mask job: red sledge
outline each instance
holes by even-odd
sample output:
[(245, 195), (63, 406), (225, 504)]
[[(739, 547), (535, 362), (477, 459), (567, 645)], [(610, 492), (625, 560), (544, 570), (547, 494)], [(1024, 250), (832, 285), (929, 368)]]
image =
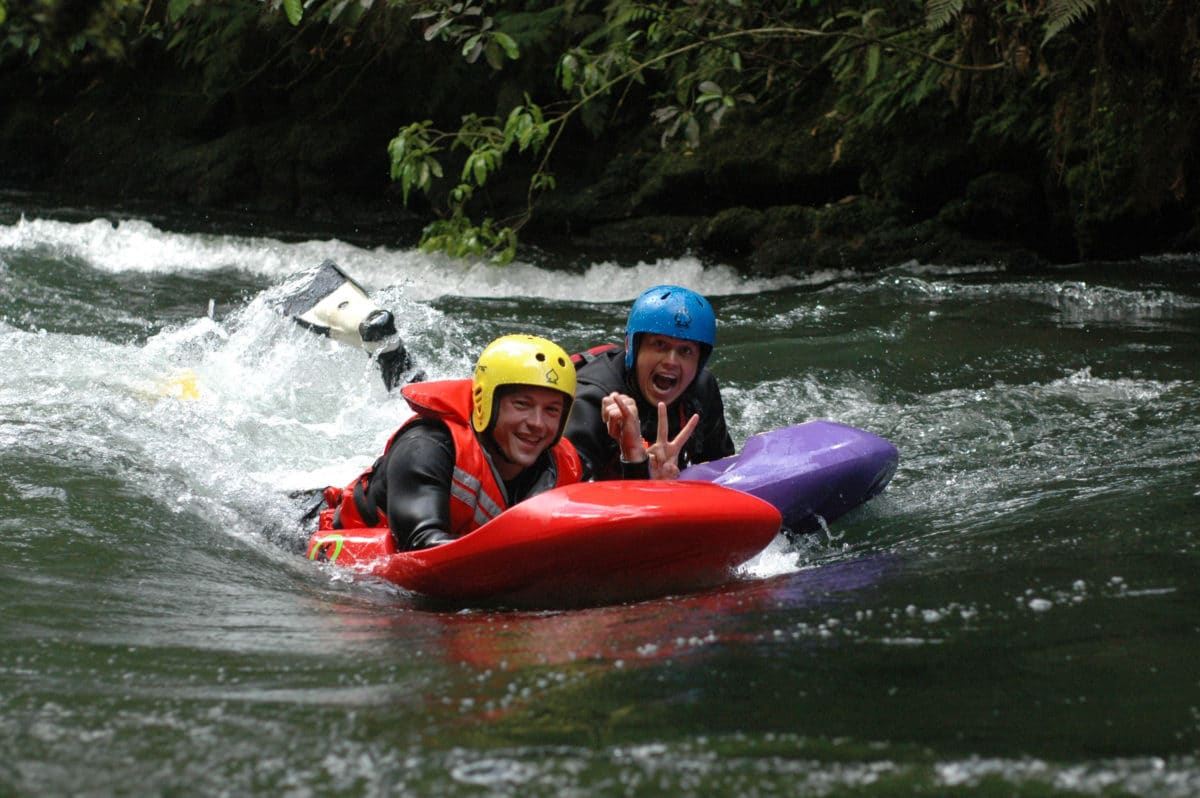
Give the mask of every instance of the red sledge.
[(764, 549), (781, 529), (781, 513), (773, 505), (746, 493), (707, 482), (611, 481), (568, 485), (521, 502), (473, 532), (453, 542), (425, 550), (398, 553), (390, 533), (373, 530), (330, 530), (317, 532), (310, 540), (307, 557), (370, 573), (425, 596), (454, 602), (527, 607), (566, 607), (630, 601), (709, 588), (730, 581), (738, 567)]

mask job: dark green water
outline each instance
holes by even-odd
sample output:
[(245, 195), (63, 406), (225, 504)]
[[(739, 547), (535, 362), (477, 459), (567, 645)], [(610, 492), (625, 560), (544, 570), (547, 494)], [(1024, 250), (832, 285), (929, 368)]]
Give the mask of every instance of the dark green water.
[[(339, 241), (170, 232), (143, 221), (21, 219), (10, 210), (0, 231), (0, 581), (0, 795), (134, 794), (516, 796), (1198, 795), (1200, 784), (1200, 257), (1085, 265), (1041, 277), (910, 264), (874, 276), (828, 275), (808, 283), (749, 281), (685, 258), (628, 268), (599, 263), (564, 275), (532, 265), (468, 270), (415, 252), (362, 249)], [(796, 549), (777, 541), (735, 585), (708, 593), (568, 612), (436, 611), (398, 590), (306, 562), (288, 491), (342, 481), (375, 456), (404, 412), (363, 357), (280, 320), (263, 299), (291, 273), (333, 256), (397, 313), (412, 350), (434, 377), (462, 375), (484, 342), (513, 329), (549, 334), (571, 349), (619, 337), (629, 300), (651, 282), (682, 282), (710, 295), (722, 319), (713, 367), (722, 382), (735, 438), (812, 418), (836, 419), (886, 436), (901, 449), (901, 466), (886, 493)], [(189, 370), (199, 398), (174, 398), (171, 377)]]

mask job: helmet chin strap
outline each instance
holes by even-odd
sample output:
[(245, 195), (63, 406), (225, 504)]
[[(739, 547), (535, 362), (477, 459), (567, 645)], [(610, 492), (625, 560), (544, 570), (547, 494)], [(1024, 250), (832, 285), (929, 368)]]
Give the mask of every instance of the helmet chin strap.
[(512, 460), (495, 440), (492, 434), (492, 427), (490, 426), (482, 435), (484, 445), (493, 455), (497, 456), (509, 465), (520, 465), (516, 461)]

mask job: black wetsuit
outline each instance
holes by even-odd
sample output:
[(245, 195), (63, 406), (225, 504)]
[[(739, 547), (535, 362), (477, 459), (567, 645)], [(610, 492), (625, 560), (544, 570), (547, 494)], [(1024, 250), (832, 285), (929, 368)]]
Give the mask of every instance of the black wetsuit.
[[(366, 493), (367, 503), (384, 513), (398, 548), (402, 550), (422, 549), (451, 541), (450, 490), (455, 464), (455, 449), (453, 439), (445, 423), (435, 419), (415, 419), (402, 431), (387, 451), (374, 465)], [(555, 486), (556, 471), (548, 449), (532, 467), (524, 469), (512, 482), (499, 482), (506, 495), (508, 506)]]
[[(651, 444), (657, 440), (658, 409), (644, 400), (636, 384), (636, 376), (624, 368), (625, 352), (623, 348), (616, 348), (585, 357), (585, 362), (577, 367), (577, 391), (565, 434), (575, 446), (583, 462), (585, 473), (594, 479), (643, 478), (648, 477), (648, 460), (634, 467), (621, 466), (619, 443), (611, 437), (601, 416), (601, 403), (604, 397), (615, 391), (634, 397), (637, 404), (642, 438)], [(673, 439), (693, 413), (701, 415), (698, 426), (679, 455), (679, 468), (735, 454), (735, 447), (727, 429), (722, 400), (716, 378), (706, 369), (701, 369), (693, 383), (668, 409), (668, 434)]]

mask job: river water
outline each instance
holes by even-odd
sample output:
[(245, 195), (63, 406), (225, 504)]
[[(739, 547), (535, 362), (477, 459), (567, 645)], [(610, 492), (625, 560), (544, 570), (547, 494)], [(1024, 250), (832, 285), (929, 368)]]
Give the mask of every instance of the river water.
[[(420, 252), (317, 237), (79, 212), (33, 212), (10, 200), (0, 215), (0, 415), (0, 795), (853, 796), (910, 794), (1197, 796), (1200, 781), (1200, 256), (1080, 265), (1040, 275), (906, 263), (874, 273), (763, 281), (685, 256), (631, 267), (597, 261), (468, 268)], [(269, 301), (290, 275), (332, 257), (396, 314), (411, 351), (432, 378), (464, 376), (484, 343), (509, 330), (548, 335), (572, 350), (620, 338), (628, 302), (650, 283), (675, 281), (708, 294), (720, 315), (719, 344), (711, 365), (722, 383), (735, 443), (757, 431), (822, 417), (885, 435), (902, 453), (895, 480), (879, 498), (794, 546), (780, 538), (726, 588), (621, 606), (546, 612), (432, 608), (396, 588), (305, 561), (292, 492), (344, 481), (372, 460), (406, 412), (363, 353), (317, 337), (276, 314)]]

